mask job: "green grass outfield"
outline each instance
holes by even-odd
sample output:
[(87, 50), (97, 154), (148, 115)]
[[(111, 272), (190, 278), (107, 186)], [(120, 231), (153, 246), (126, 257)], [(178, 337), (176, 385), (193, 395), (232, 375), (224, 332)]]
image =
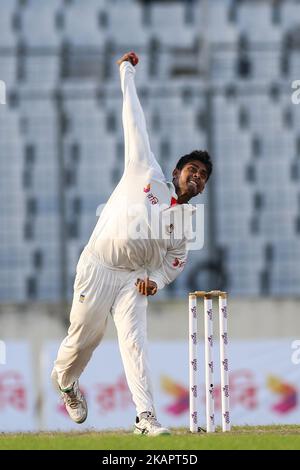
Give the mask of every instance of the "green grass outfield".
[(286, 426), (235, 427), (230, 433), (223, 433), (219, 431), (213, 434), (200, 433), (195, 435), (190, 434), (186, 429), (174, 429), (172, 435), (156, 437), (137, 436), (125, 431), (113, 432), (97, 432), (93, 431), (81, 433), (77, 432), (63, 433), (38, 433), (0, 434), (0, 449), (11, 450), (40, 449), (58, 450), (85, 449), (96, 450), (100, 449), (113, 450), (192, 450), (219, 449), (300, 449), (300, 425)]

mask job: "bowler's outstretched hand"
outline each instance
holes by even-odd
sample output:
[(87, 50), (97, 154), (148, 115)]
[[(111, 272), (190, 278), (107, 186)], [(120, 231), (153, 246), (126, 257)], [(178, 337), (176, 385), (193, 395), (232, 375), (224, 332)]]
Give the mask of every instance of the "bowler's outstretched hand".
[(127, 61), (128, 61), (134, 66), (136, 66), (138, 64), (139, 60), (139, 58), (136, 53), (132, 51), (125, 54), (117, 61), (117, 64), (120, 66), (122, 62)]

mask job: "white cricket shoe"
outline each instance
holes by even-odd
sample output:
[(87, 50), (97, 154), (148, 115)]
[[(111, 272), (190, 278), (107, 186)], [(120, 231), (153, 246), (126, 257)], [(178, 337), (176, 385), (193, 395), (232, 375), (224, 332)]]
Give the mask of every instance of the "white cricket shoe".
[(61, 389), (61, 394), (67, 411), (69, 415), (73, 421), (79, 424), (83, 423), (87, 417), (87, 404), (85, 398), (79, 388), (79, 384), (77, 379), (69, 389)]
[(79, 424), (83, 423), (86, 420), (88, 412), (87, 405), (85, 398), (79, 388), (79, 384), (77, 379), (70, 388), (66, 389), (60, 389), (57, 379), (57, 374), (54, 368), (51, 377), (54, 386), (60, 393), (65, 405), (67, 411), (69, 415), (73, 421)]
[(134, 434), (140, 434), (152, 436), (167, 435), (171, 434), (170, 430), (166, 428), (162, 427), (162, 426), (157, 420), (154, 414), (150, 412), (144, 412), (139, 415), (136, 419), (135, 427), (134, 430)]

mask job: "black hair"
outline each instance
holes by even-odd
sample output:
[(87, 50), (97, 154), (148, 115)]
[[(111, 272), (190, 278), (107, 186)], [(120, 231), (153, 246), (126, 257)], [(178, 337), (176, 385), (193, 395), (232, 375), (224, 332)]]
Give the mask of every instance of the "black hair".
[(181, 157), (178, 161), (176, 165), (176, 169), (181, 170), (189, 162), (197, 160), (205, 164), (207, 171), (207, 180), (208, 180), (212, 172), (213, 166), (209, 153), (206, 151), (199, 150), (195, 150), (190, 153)]

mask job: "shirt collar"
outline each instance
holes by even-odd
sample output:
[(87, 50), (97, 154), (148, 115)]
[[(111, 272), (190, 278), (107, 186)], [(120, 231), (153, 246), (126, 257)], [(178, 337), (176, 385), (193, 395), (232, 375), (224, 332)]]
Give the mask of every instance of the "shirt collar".
[(173, 185), (172, 181), (166, 181), (168, 187), (170, 192), (171, 197), (175, 197), (173, 198), (177, 199), (177, 196), (174, 184)]
[(170, 205), (172, 206), (176, 204), (177, 204), (177, 202), (178, 196), (177, 196), (174, 184), (171, 182), (167, 182), (167, 185), (169, 189), (170, 193)]

